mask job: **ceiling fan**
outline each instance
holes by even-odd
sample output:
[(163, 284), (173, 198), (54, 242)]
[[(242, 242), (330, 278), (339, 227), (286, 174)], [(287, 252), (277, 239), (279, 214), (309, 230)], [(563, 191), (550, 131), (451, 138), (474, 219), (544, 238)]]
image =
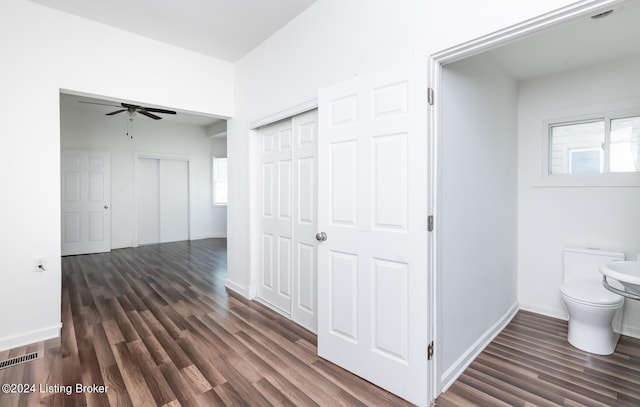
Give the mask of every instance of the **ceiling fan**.
[(116, 107), (120, 109), (114, 111), (106, 114), (108, 116), (112, 116), (124, 112), (128, 112), (130, 119), (138, 113), (142, 115), (146, 116), (155, 120), (159, 120), (163, 118), (153, 113), (170, 114), (176, 115), (175, 111), (163, 109), (147, 107), (136, 105), (124, 103), (120, 103), (120, 106), (113, 104), (98, 103), (94, 102), (84, 101), (77, 101), (80, 103), (100, 105)]

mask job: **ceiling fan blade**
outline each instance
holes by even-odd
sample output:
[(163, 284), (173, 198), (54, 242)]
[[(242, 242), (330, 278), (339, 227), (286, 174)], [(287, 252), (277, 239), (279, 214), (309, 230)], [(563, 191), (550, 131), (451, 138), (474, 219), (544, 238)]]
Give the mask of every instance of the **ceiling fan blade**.
[(109, 104), (93, 102), (85, 101), (78, 101), (78, 103), (90, 104), (99, 105), (115, 107), (120, 107), (119, 105)]
[(153, 108), (146, 108), (145, 106), (144, 110), (148, 112), (162, 113), (167, 114), (174, 114), (175, 116), (176, 112), (175, 111), (163, 109)]
[(162, 118), (156, 115), (150, 113), (143, 109), (139, 109), (138, 112), (139, 113), (146, 116), (156, 120), (158, 120), (162, 119)]
[(127, 109), (122, 109), (109, 113), (105, 114), (110, 116), (123, 112), (127, 111)]

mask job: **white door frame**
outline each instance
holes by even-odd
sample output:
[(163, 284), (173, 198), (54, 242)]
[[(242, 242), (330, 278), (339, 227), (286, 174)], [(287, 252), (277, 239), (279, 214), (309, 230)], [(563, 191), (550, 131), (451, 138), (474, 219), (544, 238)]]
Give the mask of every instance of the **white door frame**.
[[(561, 24), (582, 16), (604, 11), (627, 0), (589, 0), (570, 5), (522, 22), (487, 35), (439, 51), (428, 56), (428, 71), (430, 87), (434, 90), (435, 105), (429, 110), (429, 131), (431, 172), (430, 177), (430, 188), (432, 192), (432, 212), (435, 218), (435, 225), (439, 225), (440, 189), (440, 174), (441, 166), (439, 158), (442, 113), (439, 101), (442, 99), (442, 70), (444, 65), (464, 59), (521, 39), (535, 33)], [(430, 287), (431, 337), (435, 339), (436, 349), (442, 342), (441, 333), (439, 328), (441, 319), (441, 299), (439, 283), (442, 271), (439, 262), (440, 249), (438, 227), (433, 232), (430, 263)], [(442, 391), (441, 373), (442, 369), (439, 352), (435, 352), (434, 356), (432, 373), (430, 379), (431, 395), (434, 400)], [(475, 354), (471, 359), (475, 359)]]
[(189, 156), (160, 153), (134, 152), (134, 178), (133, 221), (133, 242), (132, 247), (139, 247), (138, 240), (138, 217), (137, 213), (138, 197), (138, 192), (137, 185), (139, 174), (139, 159), (146, 159), (169, 160), (184, 161), (187, 163), (188, 185), (188, 232), (189, 240), (192, 240), (191, 215), (192, 194), (193, 190), (192, 182), (193, 182), (191, 173), (192, 169), (191, 160)]

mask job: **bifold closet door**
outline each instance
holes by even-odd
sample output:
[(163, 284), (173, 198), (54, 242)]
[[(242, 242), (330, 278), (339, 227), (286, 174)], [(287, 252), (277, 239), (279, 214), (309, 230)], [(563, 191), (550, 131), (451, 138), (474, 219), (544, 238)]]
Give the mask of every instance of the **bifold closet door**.
[(316, 199), (316, 153), (317, 113), (315, 110), (260, 128), (259, 133), (261, 150), (260, 173), (260, 265), (257, 297), (289, 315), (293, 321), (312, 331), (316, 332), (316, 279)]
[(137, 170), (137, 209), (138, 245), (162, 243), (176, 241), (189, 240), (189, 208), (188, 161), (145, 158), (139, 158)]

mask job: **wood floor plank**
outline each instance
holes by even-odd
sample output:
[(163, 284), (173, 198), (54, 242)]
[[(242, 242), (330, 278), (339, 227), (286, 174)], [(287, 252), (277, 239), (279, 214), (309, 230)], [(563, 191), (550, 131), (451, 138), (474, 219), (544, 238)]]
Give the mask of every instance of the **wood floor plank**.
[(567, 322), (521, 310), (507, 327), (493, 340), (447, 391), (438, 397), (435, 405), (441, 407), (475, 405), (494, 405), (494, 399), (513, 405), (540, 406), (640, 406), (640, 360), (636, 357), (640, 352), (640, 340), (622, 336), (614, 354), (605, 356), (586, 353), (571, 346), (567, 340)]
[[(25, 381), (53, 385), (108, 385), (106, 394), (58, 394), (0, 395), (0, 406), (139, 406), (333, 406), (410, 406), (407, 402), (317, 356), (317, 337), (271, 309), (226, 290), (226, 239), (207, 239), (117, 250), (102, 254), (62, 258), (62, 336), (37, 345), (45, 351), (42, 359), (0, 371), (0, 383)], [(435, 401), (439, 407), (494, 406), (640, 406), (640, 340), (622, 337), (615, 353), (610, 356), (589, 355), (567, 345), (566, 322), (521, 311), (508, 326), (485, 350), (452, 387)], [(22, 347), (0, 353), (0, 358), (21, 355), (35, 347)]]
[(113, 406), (133, 407), (133, 404), (126, 387), (118, 366), (115, 364), (102, 369), (102, 374), (105, 385), (109, 386), (108, 390), (106, 393), (110, 403)]

